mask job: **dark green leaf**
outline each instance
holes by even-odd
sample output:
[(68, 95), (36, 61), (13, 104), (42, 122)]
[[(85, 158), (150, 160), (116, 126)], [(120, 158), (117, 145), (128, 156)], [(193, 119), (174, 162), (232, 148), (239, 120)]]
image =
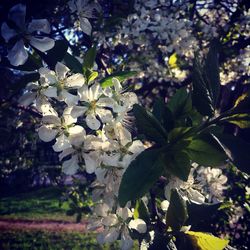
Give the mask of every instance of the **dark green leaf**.
[(175, 118), (176, 119), (178, 119), (189, 113), (192, 109), (192, 103), (191, 96), (187, 91), (185, 88), (180, 88), (170, 100), (167, 105), (168, 107), (171, 111)]
[(174, 126), (174, 119), (172, 113), (163, 100), (159, 98), (154, 103), (153, 107), (153, 111), (152, 112), (155, 117), (161, 124), (166, 130), (166, 131), (170, 131)]
[(83, 65), (83, 69), (85, 70), (87, 69), (92, 70), (93, 67), (95, 62), (96, 54), (97, 54), (96, 47), (94, 46), (90, 48), (86, 53), (84, 59)]
[(164, 145), (167, 141), (167, 133), (160, 123), (152, 114), (142, 107), (137, 104), (135, 104), (133, 108), (133, 112), (135, 116), (136, 120), (136, 124), (138, 129), (140, 133), (144, 134), (148, 140), (154, 141)]
[(210, 48), (208, 53), (207, 56), (204, 67), (204, 74), (205, 74), (204, 78), (206, 79), (207, 83), (207, 87), (209, 91), (211, 98), (213, 102), (213, 107), (215, 108), (217, 104), (220, 91), (220, 85), (219, 68), (218, 47), (219, 45), (217, 40), (213, 40), (210, 45)]
[(250, 144), (239, 138), (232, 135), (226, 134), (215, 134), (214, 137), (225, 152), (230, 160), (233, 162), (238, 169), (249, 174), (250, 174)]
[(203, 70), (201, 65), (197, 58), (196, 58), (194, 62), (193, 71), (193, 76), (192, 74), (193, 80), (193, 91), (192, 100), (194, 105), (200, 114), (207, 116), (212, 116), (214, 112), (213, 104), (213, 100), (212, 100), (208, 89), (207, 88), (207, 84), (203, 76)]
[(188, 218), (188, 214), (185, 200), (182, 197), (176, 189), (174, 191), (173, 189), (171, 193), (170, 204), (167, 212), (166, 221), (167, 226), (169, 226), (175, 231), (179, 231), (184, 224)]
[(186, 151), (191, 160), (195, 162), (204, 166), (213, 166), (213, 167), (222, 165), (224, 164), (227, 157), (221, 148), (220, 148), (216, 145), (214, 140), (212, 141), (213, 138), (209, 139), (202, 138), (198, 138), (191, 141), (185, 151)]
[(126, 170), (122, 178), (119, 190), (119, 194), (118, 199), (121, 206), (124, 207), (128, 201), (137, 199), (143, 196), (148, 191), (161, 175), (163, 173), (164, 165), (162, 158), (162, 151), (159, 149), (148, 149), (144, 151), (138, 156), (137, 156), (135, 160), (131, 162), (129, 166)]
[(41, 54), (42, 57), (49, 66), (50, 68), (54, 68), (57, 62), (58, 62), (62, 61), (65, 56), (67, 52), (68, 46), (68, 42), (65, 40), (57, 40), (56, 42), (55, 40), (55, 45), (52, 49), (48, 51), (46, 55), (44, 53), (44, 56)]
[(176, 151), (178, 152), (172, 152), (174, 153), (168, 152), (166, 153), (164, 159), (165, 159), (165, 163), (166, 169), (165, 167), (166, 172), (176, 176), (182, 180), (187, 182), (191, 167), (190, 161), (188, 156), (185, 152), (181, 151)]
[(218, 212), (219, 207), (220, 209), (221, 203), (214, 204), (210, 204), (206, 203), (202, 204), (188, 203), (187, 206), (188, 213), (189, 217), (187, 221), (187, 225), (188, 224), (194, 225), (193, 224), (211, 220), (211, 217), (216, 215)]
[(79, 73), (83, 73), (82, 70), (82, 66), (80, 62), (72, 55), (68, 53), (67, 52), (63, 59), (67, 67), (71, 69), (72, 72)]
[(114, 77), (118, 79), (121, 82), (131, 77), (132, 77), (138, 73), (135, 71), (123, 71), (121, 72), (117, 72), (108, 76), (109, 77), (106, 77), (100, 81), (102, 87), (104, 88), (108, 87), (113, 86), (113, 84), (112, 80)]
[(187, 138), (189, 137), (189, 133), (188, 132), (192, 129), (189, 127), (177, 127), (170, 131), (168, 138), (170, 142), (171, 143), (175, 142), (181, 139)]

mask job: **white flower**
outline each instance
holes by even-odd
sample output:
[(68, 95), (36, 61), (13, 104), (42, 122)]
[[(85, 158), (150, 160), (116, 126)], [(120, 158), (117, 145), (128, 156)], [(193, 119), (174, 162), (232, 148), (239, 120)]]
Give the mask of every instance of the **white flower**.
[(34, 19), (26, 26), (25, 20), (26, 12), (26, 6), (22, 4), (17, 4), (10, 9), (8, 16), (9, 20), (11, 20), (16, 25), (16, 29), (11, 29), (5, 21), (1, 27), (1, 33), (6, 42), (9, 42), (9, 40), (21, 34), (25, 39), (18, 40), (9, 52), (7, 57), (12, 65), (17, 66), (24, 64), (28, 58), (28, 54), (24, 46), (24, 41), (28, 41), (30, 45), (39, 50), (43, 52), (47, 51), (54, 47), (55, 43), (53, 39), (39, 35), (32, 34), (37, 31), (41, 33), (48, 34), (51, 32), (50, 25), (47, 19)]
[(112, 112), (108, 109), (106, 108), (110, 106), (110, 103), (109, 98), (105, 97), (101, 97), (103, 94), (102, 90), (99, 84), (97, 83), (89, 87), (87, 85), (83, 85), (79, 90), (78, 88), (78, 94), (80, 98), (80, 101), (85, 102), (87, 106), (77, 106), (73, 108), (72, 112), (72, 116), (74, 117), (78, 117), (84, 114), (86, 114), (86, 120), (87, 126), (93, 130), (96, 130), (100, 128), (101, 124), (97, 117), (98, 116), (103, 123), (106, 123), (112, 120), (113, 118)]
[(121, 250), (127, 250), (131, 249), (133, 245), (133, 241), (130, 235), (129, 229), (135, 230), (140, 233), (146, 233), (147, 229), (146, 223), (141, 219), (137, 219), (133, 220), (132, 217), (133, 213), (131, 211), (128, 207), (122, 208), (117, 208), (116, 212), (115, 214), (110, 212), (109, 206), (105, 205), (96, 205), (99, 207), (95, 211), (97, 215), (97, 220), (101, 221), (102, 226), (103, 225), (104, 229), (102, 233), (98, 234), (97, 240), (100, 244), (109, 243), (116, 241), (121, 234)]
[(194, 184), (193, 172), (193, 168), (190, 172), (187, 183), (179, 179), (178, 177), (172, 176), (171, 177), (167, 186), (165, 186), (165, 196), (168, 201), (170, 201), (171, 191), (173, 189), (178, 189), (183, 198), (197, 204), (201, 204), (205, 202), (205, 197), (202, 193), (197, 190), (199, 187)]
[(49, 86), (44, 92), (45, 95), (56, 98), (61, 101), (63, 101), (69, 106), (73, 106), (78, 103), (79, 97), (68, 92), (68, 90), (73, 89), (78, 89), (84, 85), (85, 81), (85, 80), (82, 74), (77, 73), (70, 76), (68, 76), (68, 74), (70, 70), (68, 67), (63, 64), (59, 62), (58, 61), (55, 67), (55, 72), (50, 70), (46, 68), (41, 68), (40, 67), (39, 72), (41, 76), (41, 80), (43, 84)]

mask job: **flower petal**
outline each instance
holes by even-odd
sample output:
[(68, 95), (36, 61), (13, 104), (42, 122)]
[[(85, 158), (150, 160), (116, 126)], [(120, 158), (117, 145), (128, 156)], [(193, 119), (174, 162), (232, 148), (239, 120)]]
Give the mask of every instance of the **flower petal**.
[(67, 78), (66, 81), (65, 85), (68, 87), (73, 88), (78, 88), (82, 87), (85, 82), (85, 80), (82, 74), (78, 73), (76, 74), (75, 74)]
[(64, 161), (62, 165), (62, 171), (67, 175), (74, 175), (77, 171), (79, 169), (78, 160), (77, 156), (75, 155), (76, 156), (72, 156), (71, 159)]
[(25, 26), (26, 7), (26, 6), (22, 4), (18, 4), (14, 6), (9, 10), (8, 18), (16, 24), (19, 28), (23, 29)]
[(89, 36), (91, 35), (92, 30), (92, 26), (88, 19), (84, 17), (79, 17), (80, 25), (81, 30), (86, 34)]
[(165, 212), (167, 212), (169, 205), (169, 201), (167, 200), (165, 200), (161, 202), (161, 209)]
[(90, 100), (89, 95), (89, 90), (87, 85), (83, 85), (79, 90), (78, 88), (78, 94), (80, 98), (81, 101), (88, 102), (93, 100)]
[(63, 64), (59, 62), (58, 61), (55, 67), (55, 70), (56, 74), (60, 80), (62, 80), (66, 78), (66, 75), (70, 70), (68, 67)]
[(145, 222), (141, 219), (134, 219), (136, 220), (131, 220), (129, 223), (129, 228), (137, 230), (140, 233), (145, 233), (147, 231), (147, 227)]
[(116, 214), (111, 214), (109, 215), (105, 217), (104, 216), (103, 222), (102, 220), (103, 225), (108, 226), (112, 226), (116, 225), (119, 221), (118, 222), (118, 218)]
[(87, 126), (93, 130), (97, 130), (99, 129), (101, 124), (99, 120), (98, 120), (94, 114), (88, 114), (86, 117), (86, 122)]
[(40, 31), (44, 33), (49, 34), (51, 31), (51, 29), (49, 21), (46, 19), (34, 19), (29, 23), (28, 28), (28, 32), (31, 33), (35, 31)]
[(12, 38), (17, 35), (17, 32), (13, 29), (12, 29), (8, 26), (6, 22), (4, 22), (3, 24), (2, 22), (1, 30), (1, 34), (3, 38), (4, 38), (6, 43)]
[(60, 94), (59, 97), (59, 99), (63, 101), (70, 107), (76, 105), (79, 99), (79, 97), (74, 95), (63, 89)]
[(78, 117), (83, 115), (87, 110), (88, 109), (87, 107), (79, 106), (74, 106), (71, 112), (71, 116), (74, 118), (78, 118)]
[(48, 51), (49, 50), (53, 48), (55, 44), (55, 41), (52, 39), (48, 37), (38, 37), (40, 38), (33, 36), (32, 35), (30, 42), (31, 45), (42, 52)]
[(97, 167), (98, 167), (98, 163), (97, 161), (98, 157), (96, 152), (90, 152), (92, 153), (84, 154), (83, 155), (85, 163), (86, 172), (90, 174), (94, 173)]
[(63, 134), (61, 135), (60, 136), (56, 138), (56, 142), (53, 146), (53, 148), (55, 152), (59, 152), (71, 147), (71, 143), (70, 145), (68, 138)]
[(47, 142), (52, 141), (56, 136), (58, 132), (57, 130), (50, 128), (49, 128), (46, 126), (42, 126), (38, 129), (38, 133), (39, 137), (42, 141)]
[(72, 117), (71, 113), (73, 108), (74, 107), (68, 107), (64, 109), (63, 114), (64, 124), (66, 125), (70, 125), (76, 122), (77, 120), (76, 118)]
[(45, 96), (55, 98), (57, 97), (57, 88), (55, 87), (49, 86), (49, 87), (43, 90), (42, 92)]
[(24, 43), (23, 40), (19, 40), (9, 52), (7, 57), (11, 64), (15, 66), (23, 65), (27, 60), (28, 58), (28, 54), (24, 47)]
[(20, 105), (22, 105), (26, 107), (30, 105), (35, 99), (36, 97), (36, 93), (32, 92), (28, 92), (26, 93), (20, 97), (18, 101)]
[(113, 118), (112, 112), (109, 110), (101, 108), (96, 108), (96, 112), (97, 114), (100, 118), (103, 123), (107, 123), (111, 121)]
[(57, 126), (61, 126), (61, 121), (59, 117), (55, 115), (47, 115), (43, 116), (42, 120), (44, 124), (51, 124)]
[(96, 100), (103, 94), (102, 89), (99, 83), (95, 83), (97, 84), (92, 85), (89, 90), (89, 100), (91, 101)]

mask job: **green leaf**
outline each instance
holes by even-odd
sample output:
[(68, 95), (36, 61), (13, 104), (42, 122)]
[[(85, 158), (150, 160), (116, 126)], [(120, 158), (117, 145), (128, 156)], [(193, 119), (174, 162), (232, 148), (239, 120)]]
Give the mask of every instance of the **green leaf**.
[(199, 138), (191, 141), (187, 148), (185, 150), (186, 154), (187, 153), (191, 160), (195, 162), (204, 166), (213, 166), (213, 167), (222, 165), (224, 164), (227, 157), (221, 148), (219, 148), (216, 144), (212, 137), (210, 140), (207, 138)]
[(230, 160), (231, 160), (238, 169), (249, 174), (250, 174), (250, 144), (239, 138), (235, 136), (227, 134), (215, 134), (213, 136), (225, 152)]
[(153, 115), (153, 114), (137, 104), (136, 103), (133, 107), (133, 112), (135, 116), (136, 120), (136, 124), (138, 129), (140, 133), (144, 134), (148, 140), (154, 141), (164, 145), (165, 144), (167, 143), (167, 133), (160, 123)]
[(176, 119), (178, 119), (188, 114), (192, 109), (192, 103), (191, 96), (187, 91), (185, 88), (182, 88), (178, 90), (177, 91), (175, 94), (170, 100), (167, 105), (168, 107), (171, 111), (175, 118)]
[(218, 250), (223, 250), (228, 245), (229, 241), (230, 240), (225, 240), (206, 233), (200, 232), (187, 231), (186, 233), (190, 238), (192, 241), (194, 248), (194, 249), (205, 250), (213, 250), (211, 249)]
[(207, 116), (212, 116), (214, 112), (213, 103), (209, 92), (207, 88), (207, 84), (203, 76), (203, 70), (201, 65), (197, 58), (195, 58), (193, 68), (192, 81), (193, 79), (193, 89), (192, 100), (194, 105), (200, 114)]
[(79, 73), (83, 73), (82, 70), (82, 66), (80, 62), (72, 55), (68, 53), (67, 52), (63, 59), (67, 67), (71, 69), (72, 72)]
[(114, 77), (118, 79), (121, 82), (127, 79), (136, 75), (138, 73), (135, 71), (123, 71), (121, 72), (117, 72), (108, 76), (109, 77), (106, 77), (100, 81), (102, 88), (104, 88), (108, 87), (113, 86), (113, 84), (112, 80)]
[(170, 204), (167, 213), (166, 218), (166, 222), (167, 226), (169, 226), (175, 231), (179, 231), (184, 224), (188, 218), (186, 203), (185, 201), (176, 189), (173, 189), (171, 193)]
[(241, 111), (249, 111), (250, 107), (250, 91), (249, 91), (247, 92), (246, 92), (240, 96), (239, 96), (235, 102), (233, 109), (234, 113), (236, 111), (239, 111), (239, 113), (244, 113)]
[(219, 45), (217, 41), (213, 40), (210, 45), (209, 51), (206, 58), (204, 68), (196, 57), (194, 61), (193, 72), (193, 103), (197, 109), (202, 115), (211, 116), (213, 115), (217, 104), (220, 91), (219, 65), (218, 56), (218, 49)]
[(97, 52), (96, 50), (96, 46), (94, 46), (89, 49), (88, 50), (85, 55), (83, 65), (83, 69), (85, 70), (90, 69), (88, 70), (92, 70), (92, 69), (94, 66), (96, 56)]
[(153, 111), (152, 112), (155, 117), (161, 124), (166, 130), (166, 131), (170, 131), (174, 126), (174, 119), (172, 113), (165, 103), (162, 99), (158, 98), (154, 103), (153, 107)]
[(164, 164), (162, 160), (162, 151), (159, 149), (148, 149), (139, 154), (134, 161), (132, 161), (126, 170), (122, 178), (119, 190), (119, 195), (118, 197), (119, 203), (123, 208), (129, 200), (135, 200), (141, 197), (149, 191), (152, 186), (162, 174), (164, 168)]
[(219, 44), (217, 40), (213, 40), (210, 45), (210, 48), (208, 53), (207, 56), (204, 67), (205, 80), (207, 81), (207, 87), (211, 97), (213, 103), (213, 107), (215, 108), (217, 104), (219, 95), (220, 93), (220, 84), (219, 69), (219, 65), (218, 50)]
[(50, 68), (54, 68), (57, 62), (61, 62), (64, 58), (67, 52), (68, 48), (68, 42), (65, 40), (57, 40), (56, 42), (55, 40), (55, 45), (52, 49), (48, 51), (46, 55), (41, 54), (42, 57), (49, 66)]
[(246, 128), (250, 128), (250, 114), (246, 113), (242, 113), (240, 114), (235, 114), (222, 119), (222, 121), (224, 121), (234, 124), (243, 129)]
[(164, 157), (165, 161), (165, 166), (166, 164), (165, 170), (166, 172), (178, 177), (180, 179), (187, 182), (191, 167), (190, 160), (188, 156), (185, 152), (181, 151), (177, 151), (177, 152), (170, 153), (172, 152), (167, 152)]
[(191, 130), (191, 127), (178, 127), (174, 128), (174, 129), (170, 131), (168, 138), (171, 144), (172, 143), (173, 143), (181, 139), (185, 139), (189, 137), (190, 136), (188, 132)]

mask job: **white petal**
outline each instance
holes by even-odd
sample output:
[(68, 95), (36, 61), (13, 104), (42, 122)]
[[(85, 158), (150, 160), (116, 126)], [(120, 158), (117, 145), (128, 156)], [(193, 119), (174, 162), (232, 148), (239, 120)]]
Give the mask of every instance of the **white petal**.
[(118, 153), (116, 153), (109, 155), (105, 153), (102, 156), (102, 163), (108, 166), (116, 166), (118, 165), (119, 157), (120, 159), (120, 154)]
[(86, 135), (85, 129), (81, 126), (80, 125), (76, 125), (74, 126), (69, 128), (68, 131), (70, 136), (73, 135), (81, 134)]
[(118, 219), (116, 215), (115, 214), (111, 214), (105, 217), (104, 218), (102, 222), (103, 222), (103, 225), (108, 226), (113, 226), (117, 224), (118, 223)]
[(127, 229), (126, 227), (121, 234), (121, 249), (124, 250), (130, 250), (133, 246), (133, 241), (129, 234), (128, 230)]
[(68, 67), (63, 64), (59, 62), (58, 61), (55, 67), (55, 71), (59, 79), (61, 80), (65, 79), (66, 75), (70, 70)]
[(87, 85), (83, 85), (82, 87), (78, 89), (78, 94), (80, 98), (81, 101), (88, 102), (93, 100), (90, 100), (89, 95), (89, 90)]
[(17, 35), (17, 32), (13, 29), (12, 29), (8, 26), (6, 22), (4, 22), (3, 24), (2, 22), (1, 30), (1, 34), (3, 38), (4, 38), (6, 43), (12, 38)]
[(52, 124), (58, 126), (60, 126), (61, 125), (61, 121), (59, 117), (58, 119), (58, 116), (52, 115), (45, 115), (42, 119), (43, 123), (48, 124)]
[(102, 97), (98, 99), (97, 104), (98, 106), (102, 107), (106, 107), (113, 108), (114, 104), (115, 106), (115, 102), (112, 98), (106, 97)]
[(66, 125), (70, 125), (76, 122), (77, 120), (76, 118), (72, 117), (71, 113), (73, 108), (74, 107), (68, 107), (64, 109), (63, 114), (64, 124)]
[(51, 29), (49, 21), (46, 19), (34, 19), (29, 23), (28, 27), (28, 31), (31, 33), (35, 31), (40, 31), (44, 33), (49, 34), (51, 31)]
[(36, 108), (41, 112), (43, 116), (47, 115), (51, 115), (58, 116), (57, 112), (53, 108), (51, 104), (45, 99), (40, 97), (39, 96), (36, 100)]
[(165, 212), (167, 212), (169, 205), (169, 201), (167, 200), (165, 200), (161, 202), (161, 209)]
[(100, 203), (102, 204), (97, 204), (94, 209), (94, 212), (99, 216), (103, 217), (107, 216), (108, 212), (110, 208), (109, 207), (106, 203)]
[(79, 88), (83, 86), (85, 82), (85, 80), (82, 74), (78, 73), (79, 74), (75, 74), (67, 78), (66, 81), (65, 85), (68, 87), (73, 88)]
[(71, 159), (64, 161), (62, 165), (62, 171), (67, 175), (74, 175), (77, 171), (79, 168), (77, 156), (72, 156)]
[(76, 96), (63, 89), (61, 92), (59, 98), (60, 96), (60, 100), (63, 100), (67, 105), (71, 107), (72, 106), (76, 105), (79, 99), (78, 96)]
[(83, 115), (87, 110), (88, 109), (87, 107), (79, 106), (74, 106), (71, 112), (71, 116), (74, 118), (78, 118), (78, 117)]
[(97, 156), (95, 152), (94, 152), (87, 154), (83, 154), (84, 159), (85, 163), (86, 172), (90, 174), (94, 173), (97, 167), (98, 167)]
[(57, 88), (55, 87), (50, 86), (41, 92), (43, 93), (43, 94), (48, 97), (56, 98), (57, 96)]
[(23, 96), (20, 97), (18, 101), (20, 105), (22, 105), (26, 107), (30, 105), (35, 99), (36, 97), (36, 93), (32, 92), (32, 93), (30, 92), (25, 93)]
[(89, 92), (89, 100), (91, 101), (96, 100), (103, 94), (102, 89), (99, 83), (95, 83), (97, 84), (92, 85), (89, 90), (90, 94)]
[(132, 153), (135, 154), (142, 152), (145, 148), (143, 144), (140, 140), (136, 140), (134, 141), (133, 142), (131, 146), (130, 146), (128, 150)]
[(111, 243), (117, 240), (119, 235), (119, 229), (114, 227), (113, 227), (109, 229), (107, 233), (105, 233), (104, 241), (108, 243)]
[(48, 51), (49, 50), (53, 48), (55, 44), (55, 41), (52, 39), (48, 37), (38, 37), (40, 38), (33, 36), (32, 35), (30, 42), (31, 45), (42, 52)]
[(99, 129), (101, 124), (99, 120), (96, 118), (94, 114), (88, 114), (86, 117), (86, 122), (87, 126), (93, 130), (97, 130)]
[(120, 93), (122, 89), (122, 87), (119, 80), (118, 79), (114, 77), (113, 79), (112, 77), (112, 82), (114, 86), (116, 93)]
[(103, 123), (107, 123), (111, 121), (112, 121), (113, 117), (112, 112), (109, 110), (100, 108), (96, 108), (96, 112), (97, 114), (100, 118)]
[(72, 146), (71, 145), (69, 142), (68, 138), (63, 134), (62, 135), (56, 138), (56, 142), (53, 146), (53, 148), (55, 152), (59, 152), (64, 150)]
[(25, 25), (26, 8), (26, 6), (22, 4), (18, 4), (14, 6), (10, 9), (8, 16), (8, 18), (14, 22), (18, 27), (23, 29)]
[(205, 197), (199, 192), (198, 191), (191, 188), (188, 191), (188, 195), (189, 193), (188, 197), (191, 201), (197, 204), (203, 204), (205, 201)]
[(70, 155), (76, 151), (72, 148), (68, 148), (64, 150), (59, 154), (59, 160), (62, 161), (63, 159), (64, 158)]
[(24, 47), (24, 43), (23, 40), (19, 40), (14, 46), (8, 53), (8, 59), (12, 65), (17, 66), (22, 65), (26, 62), (28, 58), (28, 54)]
[(116, 212), (117, 215), (121, 217), (124, 221), (131, 217), (133, 216), (131, 215), (133, 215), (131, 211), (128, 207), (123, 207), (125, 208), (118, 208)]
[(53, 140), (53, 138), (54, 140), (56, 136), (58, 132), (58, 131), (54, 129), (46, 127), (47, 126), (41, 126), (38, 130), (38, 134), (40, 139), (45, 142), (48, 142)]
[(90, 36), (91, 35), (92, 27), (90, 23), (87, 18), (83, 17), (80, 17), (79, 19), (80, 23), (80, 27), (82, 31), (86, 34)]
[(147, 227), (145, 222), (141, 219), (134, 219), (136, 220), (131, 220), (129, 223), (129, 228), (137, 230), (140, 233), (145, 233), (147, 231)]
[(39, 69), (39, 73), (41, 77), (45, 78), (46, 82), (47, 82), (52, 84), (57, 82), (57, 78), (54, 71), (50, 70), (47, 68), (46, 68), (43, 67)]
[(130, 132), (124, 127), (123, 127), (121, 123), (117, 123), (115, 127), (115, 133), (117, 137), (120, 141), (120, 142), (123, 146), (128, 145), (126, 144), (132, 141), (132, 137)]

